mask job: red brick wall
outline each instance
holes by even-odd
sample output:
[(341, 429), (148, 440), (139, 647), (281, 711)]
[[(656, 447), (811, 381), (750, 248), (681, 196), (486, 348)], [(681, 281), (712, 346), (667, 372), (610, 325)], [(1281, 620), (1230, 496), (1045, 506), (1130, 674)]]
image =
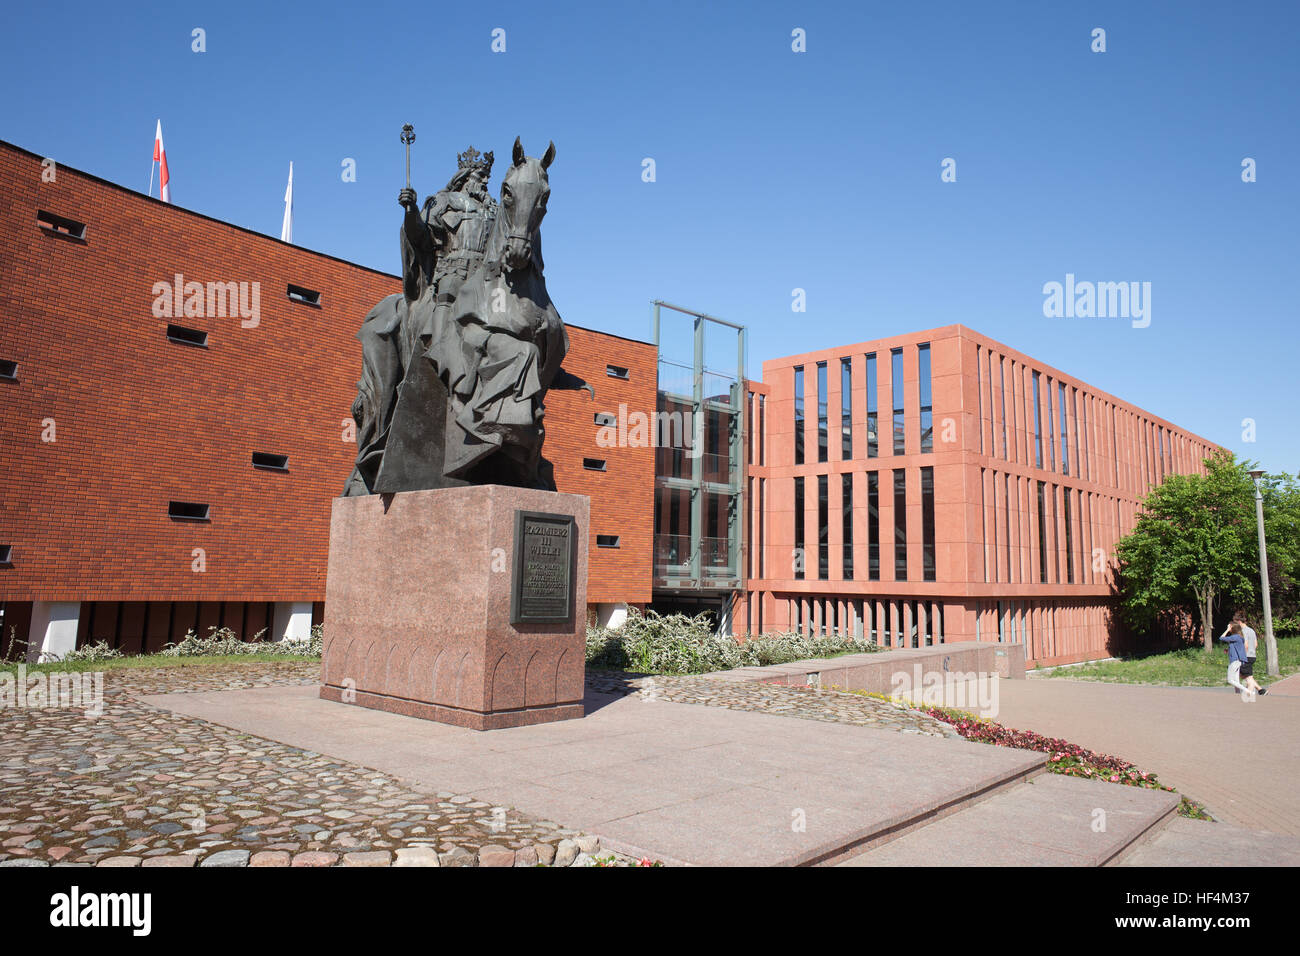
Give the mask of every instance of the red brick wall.
[[(355, 332), (371, 305), (400, 287), (398, 279), (165, 204), (71, 169), (58, 168), (56, 182), (42, 182), (40, 157), (0, 142), (0, 359), (19, 362), (17, 382), (0, 381), (0, 445), (5, 480), (0, 492), (0, 543), (13, 545), (13, 565), (0, 568), (0, 600), (95, 600), (316, 601), (323, 600), (330, 500), (340, 492), (355, 454), (355, 444), (343, 439), (361, 363)], [(560, 490), (592, 496), (590, 601), (649, 601), (653, 476), (651, 449), (596, 449), (593, 413), (621, 402), (654, 410), (655, 348), (572, 326), (568, 369), (596, 386), (596, 403), (583, 392), (554, 392), (548, 400), (547, 448)], [(178, 272), (189, 282), (260, 282), (260, 324), (242, 329), (240, 317), (153, 317), (154, 282), (171, 282)], [(56, 236), (37, 225), (38, 209), (87, 223), (84, 243)], [(199, 524), (168, 519), (168, 501), (210, 503), (212, 521)], [(174, 344), (164, 336), (168, 321), (210, 333), (207, 349)], [(289, 455), (288, 474), (253, 469), (253, 451)], [(289, 283), (321, 291), (320, 308), (292, 301), (284, 293)], [(618, 551), (595, 548), (595, 533), (620, 534)], [(628, 383), (605, 376), (606, 361), (633, 369)], [(582, 457), (607, 458), (606, 473), (584, 471)], [(206, 571), (192, 571), (195, 548), (203, 548)]]

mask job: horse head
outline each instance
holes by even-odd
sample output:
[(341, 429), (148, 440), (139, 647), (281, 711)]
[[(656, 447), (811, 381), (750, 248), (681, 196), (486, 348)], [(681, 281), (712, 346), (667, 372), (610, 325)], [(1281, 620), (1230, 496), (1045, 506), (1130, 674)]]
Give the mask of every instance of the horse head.
[(496, 224), (503, 242), (501, 260), (507, 272), (526, 268), (533, 259), (534, 243), (542, 220), (545, 216), (550, 189), (546, 170), (554, 159), (555, 149), (553, 141), (540, 159), (526, 156), (520, 141), (517, 137), (513, 147), (513, 161), (503, 180), (500, 191), (500, 209)]

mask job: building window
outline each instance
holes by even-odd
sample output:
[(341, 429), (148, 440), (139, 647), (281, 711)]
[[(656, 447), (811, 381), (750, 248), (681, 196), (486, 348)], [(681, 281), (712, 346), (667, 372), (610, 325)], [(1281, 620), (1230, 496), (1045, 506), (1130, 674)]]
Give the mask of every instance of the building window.
[(841, 424), (841, 459), (846, 461), (852, 459), (852, 383), (851, 358), (841, 358), (841, 367), (840, 420)]
[(829, 538), (828, 475), (818, 475), (818, 541), (819, 545), (818, 566), (818, 579), (825, 580), (829, 575)]
[(1056, 471), (1056, 458), (1055, 437), (1053, 421), (1052, 380), (1049, 375), (1046, 385), (1045, 403), (1047, 414), (1046, 430), (1047, 436), (1047, 466), (1049, 470)]
[(166, 336), (169, 341), (179, 344), (183, 344), (196, 347), (207, 348), (208, 333), (203, 331), (168, 323), (166, 330)]
[(1041, 469), (1043, 465), (1043, 453), (1040, 404), (1040, 374), (1037, 370), (1032, 375), (1033, 393), (1032, 397), (1033, 403), (1033, 413), (1035, 444), (1035, 459), (1036, 467)]
[(1040, 583), (1048, 584), (1047, 569), (1047, 547), (1045, 498), (1046, 488), (1044, 481), (1037, 481), (1037, 488), (1038, 550), (1039, 555)]
[(872, 471), (867, 473), (868, 523), (867, 531), (868, 559), (868, 572), (869, 580), (880, 580), (880, 533), (879, 510), (879, 493), (878, 472)]
[(758, 442), (758, 462), (759, 466), (765, 466), (765, 395), (759, 393), (758, 400), (758, 420), (757, 424)]
[(614, 426), (618, 423), (615, 415), (611, 413), (594, 413), (594, 424), (601, 426)]
[(893, 454), (901, 455), (906, 453), (905, 442), (903, 363), (903, 350), (900, 348), (891, 350), (891, 363), (892, 413)]
[(630, 379), (630, 372), (628, 368), (611, 365), (607, 365), (607, 376), (610, 377), (626, 380)]
[(607, 463), (605, 459), (583, 458), (583, 467), (588, 470), (605, 471)]
[(873, 458), (878, 457), (878, 445), (877, 376), (876, 357), (875, 353), (868, 353), (866, 357), (866, 399), (867, 421), (867, 458)]
[(0, 565), (7, 566), (13, 563), (13, 556), (12, 545), (4, 544), (0, 546)]
[(176, 501), (169, 501), (168, 516), (174, 520), (205, 521), (210, 520), (210, 505), (206, 503), (200, 503)]
[(932, 402), (931, 379), (931, 352), (929, 342), (918, 346), (918, 369), (920, 412), (920, 452), (925, 453), (933, 453)]
[(1066, 385), (1058, 382), (1059, 411), (1058, 420), (1060, 439), (1061, 461), (1061, 471), (1063, 475), (1069, 475), (1069, 454), (1067, 408)]
[(255, 468), (285, 472), (287, 471), (288, 455), (259, 452), (252, 452), (252, 464)]
[(1086, 393), (1078, 399), (1082, 417), (1080, 432), (1082, 441), (1081, 468), (1087, 480), (1091, 480), (1090, 443), (1088, 432), (1088, 407), (1091, 400)]
[(37, 217), (38, 225), (49, 233), (77, 240), (84, 241), (86, 225), (84, 223), (43, 210), (38, 210)]
[(818, 435), (818, 462), (828, 462), (828, 407), (827, 384), (827, 363), (821, 361), (817, 366), (817, 391)]
[(620, 545), (620, 536), (604, 534), (606, 535), (597, 534), (597, 546), (603, 548), (618, 548)]
[(804, 463), (804, 371), (802, 365), (794, 368), (794, 463), (798, 465)]
[(1006, 389), (1005, 358), (999, 356), (999, 377), (1002, 429), (1002, 448), (1004, 460), (1011, 460), (1008, 442), (1008, 425), (1006, 411)]
[(842, 476), (842, 493), (841, 508), (843, 549), (842, 566), (842, 575), (844, 580), (852, 580), (854, 576), (853, 531), (853, 475), (845, 472)]
[(16, 381), (18, 365), (16, 361), (6, 360), (0, 360), (0, 380)]
[(804, 570), (806, 562), (804, 515), (804, 477), (794, 477), (794, 484), (794, 579), (803, 580), (805, 576)]
[(898, 581), (907, 581), (906, 485), (904, 469), (895, 469), (893, 473), (894, 493), (894, 578)]
[(1067, 583), (1074, 584), (1073, 542), (1072, 527), (1071, 490), (1063, 487), (1063, 508), (1067, 579)]
[(934, 467), (922, 467), (921, 472), (922, 537), (923, 581), (936, 581), (934, 489)]
[(319, 291), (313, 290), (293, 284), (287, 284), (287, 297), (293, 301), (308, 305), (319, 307), (321, 294)]

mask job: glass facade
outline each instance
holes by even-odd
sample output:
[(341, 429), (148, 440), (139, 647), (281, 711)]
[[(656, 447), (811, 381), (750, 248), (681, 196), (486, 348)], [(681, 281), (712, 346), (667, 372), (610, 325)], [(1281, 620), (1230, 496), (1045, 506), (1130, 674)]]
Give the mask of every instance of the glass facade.
[(804, 579), (806, 562), (805, 532), (804, 489), (804, 477), (794, 477), (794, 552), (792, 556), (795, 579)]
[(841, 360), (840, 420), (841, 424), (841, 460), (852, 460), (852, 382), (851, 359), (846, 357)]
[(795, 464), (803, 464), (805, 459), (804, 450), (804, 371), (802, 365), (794, 368), (794, 460)]
[(1043, 451), (1041, 421), (1040, 383), (1040, 373), (1035, 370), (1032, 374), (1033, 396), (1032, 394), (1033, 406), (1034, 432), (1035, 446), (1035, 463), (1038, 468), (1043, 468)]
[(891, 350), (892, 425), (893, 437), (893, 454), (902, 455), (906, 453), (905, 438), (903, 362), (903, 349)]
[(933, 466), (920, 468), (921, 484), (922, 526), (922, 563), (924, 581), (936, 581), (935, 530), (934, 473)]
[(1048, 584), (1047, 559), (1047, 545), (1045, 503), (1046, 487), (1044, 481), (1037, 481), (1037, 503), (1038, 537), (1040, 583)]
[(907, 581), (907, 575), (906, 479), (904, 469), (895, 469), (893, 473), (894, 493), (894, 523), (895, 527), (894, 546), (894, 559), (895, 581)]
[(842, 568), (842, 576), (844, 580), (852, 580), (854, 576), (853, 501), (853, 473), (843, 473), (842, 478), (841, 500), (843, 549)]
[(818, 475), (818, 579), (826, 580), (829, 576), (829, 475)]
[(1062, 383), (1058, 383), (1059, 397), (1059, 412), (1058, 417), (1061, 457), (1061, 473), (1069, 476), (1069, 453), (1067, 407), (1066, 386)]
[(825, 362), (817, 363), (817, 399), (818, 463), (828, 462), (828, 408), (827, 379), (827, 366)]
[(868, 353), (866, 357), (866, 399), (867, 421), (867, 458), (873, 458), (878, 457), (878, 420), (877, 369), (875, 353)]
[(880, 531), (879, 508), (879, 474), (875, 471), (867, 472), (868, 524), (868, 580), (880, 580)]
[(920, 452), (925, 453), (933, 452), (933, 429), (931, 379), (931, 352), (929, 343), (918, 346), (918, 370), (920, 417)]

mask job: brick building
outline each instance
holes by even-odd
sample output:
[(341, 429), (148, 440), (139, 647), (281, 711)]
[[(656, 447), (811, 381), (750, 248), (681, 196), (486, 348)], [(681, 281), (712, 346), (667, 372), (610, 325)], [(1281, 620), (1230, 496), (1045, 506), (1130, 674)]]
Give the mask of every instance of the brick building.
[(764, 362), (762, 383), (749, 383), (749, 436), (746, 483), (746, 587), (734, 610), (737, 631), (793, 630), (870, 636), (880, 644), (908, 647), (967, 640), (1024, 642), (1027, 659), (1047, 665), (1104, 657), (1117, 625), (1111, 618), (1110, 575), (1114, 543), (1132, 528), (1142, 496), (1168, 474), (1200, 472), (1216, 445), (958, 324)]
[[(38, 155), (0, 142), (0, 450), (5, 480), (0, 492), (0, 602), (5, 646), (11, 635), (59, 648), (100, 638), (125, 650), (156, 649), (193, 627), (230, 626), (237, 634), (301, 634), (322, 616), (331, 499), (341, 491), (355, 455), (350, 410), (360, 369), (360, 346), (353, 335), (372, 304), (400, 288), (400, 279), (172, 206), (74, 169), (57, 167), (52, 180)], [(591, 496), (589, 611), (650, 601), (654, 448), (598, 448), (598, 416), (625, 406), (653, 413), (656, 399), (655, 346), (569, 325), (571, 349), (564, 368), (595, 386), (595, 402), (584, 391), (550, 393), (546, 449), (560, 490)], [(195, 288), (204, 306), (186, 307)]]

